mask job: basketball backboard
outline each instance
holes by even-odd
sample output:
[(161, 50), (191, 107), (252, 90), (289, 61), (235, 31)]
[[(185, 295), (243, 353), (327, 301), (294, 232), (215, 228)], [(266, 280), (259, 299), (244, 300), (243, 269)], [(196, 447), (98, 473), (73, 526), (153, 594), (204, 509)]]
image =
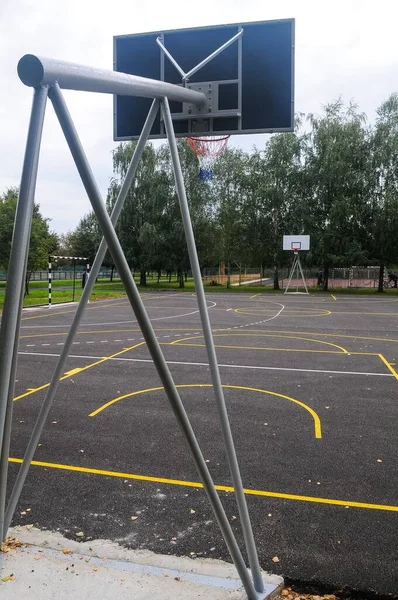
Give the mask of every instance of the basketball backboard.
[[(215, 135), (234, 134), (267, 133), (293, 130), (294, 108), (294, 19), (258, 22), (118, 36), (114, 37), (114, 70), (183, 86), (206, 93), (206, 103), (200, 106), (184, 103), (170, 102), (176, 137), (207, 133)], [(114, 96), (114, 141), (138, 139), (151, 104), (150, 99), (125, 96)], [(150, 138), (165, 138), (164, 126), (159, 115), (152, 129)]]
[(283, 250), (310, 250), (310, 235), (283, 235)]

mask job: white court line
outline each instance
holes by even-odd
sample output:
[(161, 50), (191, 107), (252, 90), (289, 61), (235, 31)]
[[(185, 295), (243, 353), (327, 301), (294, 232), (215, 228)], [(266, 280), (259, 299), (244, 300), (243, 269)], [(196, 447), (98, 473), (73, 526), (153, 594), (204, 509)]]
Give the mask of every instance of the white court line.
[[(114, 325), (119, 325), (126, 324), (137, 323), (137, 320), (133, 320), (102, 323), (88, 323), (80, 324), (79, 327), (98, 327)], [(151, 322), (171, 319), (175, 319), (199, 313), (199, 309), (192, 311), (192, 312), (168, 316), (166, 317), (151, 318)], [(57, 328), (62, 328), (64, 329), (69, 327), (69, 323), (64, 325), (38, 325), (22, 326), (21, 329), (26, 329)], [(218, 303), (209, 300), (208, 303), (212, 302), (212, 306), (207, 305), (207, 309), (214, 308)], [(152, 308), (156, 308), (163, 309), (163, 307), (149, 307)], [(51, 316), (51, 313), (48, 314)]]
[[(354, 375), (379, 376), (382, 377), (395, 377), (392, 373), (358, 372), (329, 370), (311, 369), (263, 366), (247, 365), (225, 364), (219, 364), (219, 367), (223, 368), (242, 369), (253, 369), (257, 370), (302, 372), (315, 373), (331, 374)], [(166, 361), (166, 363), (172, 365), (209, 367), (209, 363), (195, 362), (173, 361)], [(153, 364), (153, 360), (148, 359), (126, 358), (120, 357), (116, 357), (112, 358), (108, 358), (108, 361), (114, 361), (137, 362)], [(27, 352), (20, 351), (22, 352), (17, 353), (21, 355), (59, 357), (59, 354), (51, 353)], [(87, 359), (95, 359), (93, 360), (107, 358), (103, 356), (83, 355), (74, 355), (70, 354), (68, 358)]]

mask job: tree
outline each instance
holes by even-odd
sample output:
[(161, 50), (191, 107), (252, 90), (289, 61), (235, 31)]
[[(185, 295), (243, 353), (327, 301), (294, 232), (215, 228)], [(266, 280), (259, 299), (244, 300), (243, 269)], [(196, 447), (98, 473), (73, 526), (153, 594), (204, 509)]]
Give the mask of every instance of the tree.
[(69, 255), (87, 258), (90, 264), (93, 262), (99, 245), (102, 238), (101, 230), (94, 212), (90, 211), (81, 218), (75, 230), (68, 232), (65, 237), (66, 250)]
[(365, 116), (357, 111), (357, 107), (353, 103), (347, 107), (339, 100), (326, 106), (321, 117), (310, 115), (311, 132), (306, 136), (305, 153), (305, 185), (308, 195), (310, 221), (309, 221), (312, 249), (311, 254), (312, 260), (322, 262), (324, 269), (324, 290), (328, 289), (329, 270), (333, 266), (344, 266), (348, 263), (361, 264), (366, 258), (363, 248), (364, 233), (363, 210), (370, 192), (371, 147), (369, 130), (365, 126)]
[[(45, 268), (48, 263), (48, 255), (55, 251), (58, 246), (58, 236), (49, 230), (49, 219), (43, 217), (39, 210), (39, 205), (34, 204), (33, 212), (30, 241), (25, 284), (25, 293), (29, 295), (29, 283), (32, 272), (41, 268)], [(6, 270), (8, 269), (11, 247), (11, 242), (19, 190), (17, 187), (8, 188), (4, 194), (0, 196), (0, 266)]]
[(273, 135), (263, 151), (256, 150), (249, 159), (251, 197), (246, 210), (251, 216), (251, 225), (248, 229), (249, 234), (255, 245), (257, 260), (261, 265), (270, 264), (274, 267), (274, 289), (279, 289), (279, 280), (278, 267), (285, 258), (282, 249), (282, 238), (285, 233), (305, 233), (301, 219), (295, 218), (297, 207), (300, 203), (299, 190), (299, 181), (301, 169), (301, 138), (295, 133)]
[(248, 157), (241, 149), (226, 149), (215, 164), (214, 173), (214, 179), (212, 185), (216, 231), (216, 244), (219, 256), (219, 261), (225, 263), (227, 270), (227, 287), (230, 287), (230, 273), (232, 263), (240, 266), (242, 258), (248, 255), (248, 246), (244, 236), (244, 230), (245, 226), (242, 220), (242, 209), (247, 197), (247, 175)]
[(378, 292), (383, 292), (383, 282), (384, 268), (389, 264), (398, 262), (398, 247), (397, 243), (398, 219), (398, 94), (394, 93), (377, 109), (377, 119), (372, 141), (373, 147), (373, 173), (374, 193), (369, 207), (368, 238), (367, 243), (373, 255), (380, 265)]

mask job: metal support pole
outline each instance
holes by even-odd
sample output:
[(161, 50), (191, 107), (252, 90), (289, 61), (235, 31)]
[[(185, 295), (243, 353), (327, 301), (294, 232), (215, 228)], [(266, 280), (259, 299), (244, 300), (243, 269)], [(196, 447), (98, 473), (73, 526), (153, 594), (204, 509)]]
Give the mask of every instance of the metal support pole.
[(299, 256), (299, 252), (297, 255), (297, 261), (298, 269), (300, 272), (303, 282), (305, 290), (305, 291), (308, 295), (308, 291), (306, 283), (304, 274), (302, 269), (301, 262)]
[(75, 298), (75, 292), (76, 274), (76, 262), (74, 258), (73, 259), (73, 287), (72, 298), (72, 302), (74, 302)]
[(165, 98), (162, 102), (163, 117), (170, 150), (174, 174), (188, 249), (202, 325), (213, 385), (229, 467), (234, 487), (236, 499), (241, 520), (242, 528), (255, 588), (259, 593), (264, 590), (260, 567), (241, 477), (224, 397), (211, 327), (203, 285), (192, 225), (178, 152), (168, 100)]
[[(55, 395), (60, 379), (64, 372), (67, 359), (75, 336), (98, 273), (107, 250), (107, 243), (102, 239), (93, 264), (91, 272), (83, 292), (55, 369), (48, 389), (34, 427), (10, 497), (6, 512), (5, 521), (7, 528), (9, 527), (25, 481), (32, 460)], [(112, 224), (116, 224), (119, 217), (139, 163), (144, 148), (159, 109), (159, 100), (154, 100), (132, 158), (111, 216)]]
[[(0, 448), (3, 453), (3, 439), (8, 437), (11, 423), (7, 418), (7, 429), (5, 428), (6, 422), (6, 413), (10, 410), (15, 382), (15, 377), (13, 373), (14, 349), (18, 341), (21, 317), (20, 300), (23, 290), (31, 227), (40, 148), (48, 90), (47, 86), (35, 89), (28, 134), (18, 202), (16, 212), (9, 266), (0, 333), (0, 380), (2, 384), (0, 388)], [(0, 511), (0, 539), (4, 540), (4, 513)], [(1, 470), (8, 468), (7, 462), (9, 458), (2, 456)]]
[(49, 256), (48, 271), (48, 304), (49, 308), (51, 308), (52, 302), (52, 258), (53, 257)]
[(122, 281), (158, 373), (178, 423), (184, 434), (191, 451), (195, 464), (214, 513), (249, 600), (258, 600), (256, 592), (217, 492), (195, 435), (157, 339), (113, 226), (108, 215), (71, 118), (58, 84), (54, 84), (50, 91), (50, 97), (62, 129), (85, 188)]

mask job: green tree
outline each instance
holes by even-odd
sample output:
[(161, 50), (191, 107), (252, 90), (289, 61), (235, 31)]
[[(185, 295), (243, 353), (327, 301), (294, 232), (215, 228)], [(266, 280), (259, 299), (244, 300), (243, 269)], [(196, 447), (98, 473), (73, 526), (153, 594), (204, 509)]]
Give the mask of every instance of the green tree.
[(309, 115), (311, 130), (306, 137), (305, 152), (305, 172), (304, 183), (308, 196), (308, 214), (312, 248), (311, 255), (314, 262), (322, 263), (324, 270), (324, 289), (328, 289), (329, 270), (333, 266), (343, 266), (347, 264), (362, 264), (366, 259), (363, 245), (364, 239), (364, 208), (370, 193), (371, 163), (371, 146), (369, 129), (365, 125), (365, 116), (357, 111), (357, 107), (351, 104), (347, 107), (339, 100), (326, 106), (322, 116)]
[(397, 241), (398, 221), (398, 94), (394, 93), (382, 104), (377, 111), (376, 125), (373, 134), (373, 173), (374, 193), (368, 207), (369, 216), (367, 225), (368, 237), (367, 244), (373, 256), (380, 264), (380, 271), (378, 291), (383, 292), (383, 280), (384, 268), (389, 265), (398, 263), (398, 245)]
[[(39, 210), (39, 205), (35, 204), (33, 210), (30, 242), (25, 283), (25, 293), (29, 295), (29, 283), (32, 273), (41, 268), (46, 268), (48, 263), (48, 256), (56, 250), (58, 246), (58, 237), (55, 232), (49, 231), (49, 219), (43, 217)], [(6, 189), (4, 194), (0, 196), (0, 266), (7, 271), (9, 263), (12, 236), (17, 203), (18, 199), (19, 189), (15, 187)]]

